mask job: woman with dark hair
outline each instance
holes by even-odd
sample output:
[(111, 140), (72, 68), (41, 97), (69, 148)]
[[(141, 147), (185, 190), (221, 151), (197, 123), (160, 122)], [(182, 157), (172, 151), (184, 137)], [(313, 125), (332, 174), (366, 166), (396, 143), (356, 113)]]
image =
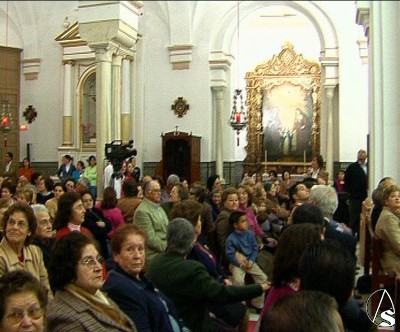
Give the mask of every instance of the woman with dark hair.
[(0, 330), (10, 332), (28, 331), (35, 332), (40, 332), (44, 331), (44, 315), (48, 300), (46, 290), (30, 272), (22, 270), (16, 270), (4, 274), (0, 279)]
[(48, 208), (48, 213), (49, 213), (52, 220), (53, 221), (54, 221), (56, 213), (57, 213), (58, 205), (58, 201), (61, 196), (62, 195), (67, 191), (62, 183), (55, 183), (53, 186), (53, 191), (54, 197), (46, 201), (44, 205)]
[(79, 232), (73, 232), (56, 241), (53, 247), (49, 270), (50, 283), (56, 291), (54, 299), (48, 306), (46, 314), (47, 327), (49, 331), (85, 331), (89, 332), (108, 331), (137, 331), (133, 322), (119, 309), (117, 305), (100, 290), (104, 282), (102, 264), (104, 260), (100, 254), (95, 241), (91, 238)]
[(1, 192), (1, 198), (8, 201), (7, 202), (8, 206), (12, 205), (16, 202), (14, 198), (14, 196), (16, 192), (17, 187), (12, 181), (6, 180), (2, 182), (0, 190)]
[(125, 223), (133, 223), (134, 214), (137, 208), (142, 201), (142, 199), (138, 197), (139, 193), (141, 190), (141, 186), (137, 183), (135, 179), (131, 178), (126, 178), (122, 184), (122, 194), (120, 199), (118, 200), (117, 207), (122, 211)]
[(308, 177), (317, 180), (317, 184), (327, 184), (328, 182), (329, 173), (324, 169), (324, 161), (322, 155), (317, 154), (313, 156), (311, 164), (311, 167), (310, 167), (304, 177)]
[(54, 193), (52, 192), (54, 184), (53, 180), (49, 177), (45, 175), (40, 181), (37, 188), (38, 188), (38, 194), (37, 192), (36, 202), (39, 204), (45, 204), (47, 200), (48, 200), (54, 197)]
[(119, 306), (135, 323), (139, 331), (153, 331), (172, 332), (184, 331), (183, 322), (180, 318), (172, 301), (156, 288), (151, 281), (144, 275), (145, 263), (146, 234), (134, 224), (126, 224), (119, 227), (114, 234), (111, 244), (113, 256), (116, 266), (114, 270), (110, 271), (102, 290), (107, 293), (109, 297), (115, 301)]
[(31, 167), (31, 165), (30, 160), (26, 157), (23, 159), (22, 166), (18, 171), (18, 173), (19, 177), (24, 176), (30, 183), (33, 174), (36, 172), (35, 168)]
[(207, 186), (208, 192), (210, 192), (214, 189), (216, 189), (222, 192), (222, 186), (220, 176), (216, 174), (212, 175), (210, 175), (207, 180)]
[(90, 191), (92, 195), (92, 196), (95, 200), (97, 197), (97, 182), (96, 184), (97, 178), (97, 168), (96, 157), (92, 154), (88, 159), (88, 165), (85, 169), (83, 175), (83, 177), (87, 178), (90, 182)]
[(106, 260), (110, 258), (108, 234), (112, 230), (112, 225), (110, 221), (104, 216), (102, 211), (94, 206), (94, 198), (89, 190), (82, 194), (82, 199), (83, 205), (86, 211), (84, 221), (82, 224), (82, 226), (88, 229), (92, 233), (94, 237), (99, 243), (102, 255)]
[(67, 192), (60, 197), (58, 204), (58, 210), (54, 222), (54, 228), (57, 232), (56, 233), (56, 240), (74, 231), (82, 232), (87, 235), (92, 235), (90, 231), (86, 228), (81, 225), (84, 221), (86, 211), (83, 205), (80, 194), (73, 192)]
[(256, 331), (257, 331), (263, 316), (265, 316), (270, 306), (279, 299), (290, 294), (297, 292), (300, 288), (298, 266), (301, 256), (308, 244), (321, 240), (322, 236), (322, 229), (316, 225), (305, 223), (301, 224), (291, 225), (286, 228), (281, 235), (274, 256), (272, 272), (272, 287), (267, 295), (265, 303), (257, 323)]
[(4, 236), (0, 244), (0, 276), (11, 270), (23, 269), (30, 272), (39, 280), (41, 285), (47, 289), (49, 300), (52, 296), (49, 284), (47, 271), (45, 267), (42, 254), (41, 249), (34, 245), (31, 246), (33, 234), (35, 233), (37, 225), (35, 216), (31, 207), (24, 203), (16, 203), (8, 208), (4, 215), (4, 225), (3, 232)]
[(96, 207), (102, 211), (105, 218), (106, 218), (110, 221), (112, 225), (112, 229), (108, 234), (108, 238), (111, 239), (117, 227), (125, 223), (123, 215), (121, 210), (117, 206), (118, 201), (117, 198), (117, 193), (113, 187), (105, 187), (103, 194), (103, 200), (95, 205)]

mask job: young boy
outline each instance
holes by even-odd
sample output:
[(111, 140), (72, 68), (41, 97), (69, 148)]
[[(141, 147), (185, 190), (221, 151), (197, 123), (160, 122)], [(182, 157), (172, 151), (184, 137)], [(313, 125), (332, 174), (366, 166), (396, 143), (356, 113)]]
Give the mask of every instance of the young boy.
[[(248, 224), (245, 213), (239, 212), (232, 212), (229, 218), (229, 224), (233, 230), (226, 240), (226, 255), (230, 263), (230, 268), (234, 284), (241, 285), (245, 285), (245, 275), (250, 274), (255, 282), (260, 284), (267, 282), (267, 277), (257, 264), (256, 261), (258, 253), (258, 245), (254, 235), (248, 228)], [(251, 305), (257, 312), (263, 308), (264, 302), (264, 294), (251, 300)]]

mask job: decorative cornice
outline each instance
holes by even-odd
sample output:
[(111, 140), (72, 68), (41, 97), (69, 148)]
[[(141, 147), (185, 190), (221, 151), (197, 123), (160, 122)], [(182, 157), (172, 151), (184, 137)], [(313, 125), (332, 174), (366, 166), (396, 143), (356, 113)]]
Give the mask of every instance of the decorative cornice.
[(188, 69), (190, 68), (190, 64), (192, 60), (192, 55), (193, 45), (189, 44), (179, 44), (175, 45), (167, 46), (170, 53), (170, 61), (172, 65), (173, 70), (181, 70)]
[(357, 8), (356, 19), (356, 23), (364, 27), (364, 31), (365, 37), (369, 38), (369, 26), (370, 24), (369, 19), (370, 9), (369, 5), (369, 1), (356, 1)]
[(25, 77), (25, 80), (36, 80), (40, 71), (40, 67), (41, 59), (39, 58), (26, 58), (28, 59), (23, 59), (21, 62), (22, 66), (22, 70)]
[(368, 42), (367, 38), (361, 38), (357, 40), (357, 43), (359, 47), (359, 52), (362, 63), (363, 64), (368, 64)]

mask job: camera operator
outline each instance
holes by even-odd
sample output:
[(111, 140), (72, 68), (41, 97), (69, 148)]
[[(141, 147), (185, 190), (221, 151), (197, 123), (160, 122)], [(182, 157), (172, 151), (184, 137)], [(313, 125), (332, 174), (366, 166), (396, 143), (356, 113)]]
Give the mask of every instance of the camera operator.
[(106, 157), (109, 161), (109, 163), (104, 170), (104, 188), (109, 186), (115, 189), (117, 195), (117, 199), (121, 198), (120, 197), (121, 191), (121, 186), (123, 178), (121, 171), (122, 166), (126, 161), (126, 159), (137, 155), (137, 150), (133, 146), (133, 140), (124, 143), (120, 140), (115, 140), (105, 145), (105, 153)]

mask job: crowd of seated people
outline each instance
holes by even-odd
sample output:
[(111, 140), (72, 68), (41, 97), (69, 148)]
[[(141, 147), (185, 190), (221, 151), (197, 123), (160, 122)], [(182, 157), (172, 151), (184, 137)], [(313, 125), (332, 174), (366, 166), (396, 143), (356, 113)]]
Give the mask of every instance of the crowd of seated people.
[[(296, 181), (285, 171), (282, 178), (274, 171), (266, 179), (246, 176), (240, 184), (224, 187), (224, 181), (218, 174), (211, 175), (204, 184), (201, 180), (191, 184), (174, 173), (164, 179), (146, 174), (138, 180), (127, 161), (122, 173), (120, 187), (105, 186), (102, 190), (102, 201), (96, 197), (92, 182), (84, 176), (84, 171), (77, 180), (67, 174), (58, 181), (46, 174), (33, 172), (29, 181), (22, 177), (15, 182), (1, 178), (0, 219), (2, 238), (0, 245), (0, 278), (28, 278), (9, 274), (15, 270), (23, 270), (38, 282), (32, 302), (37, 306), (33, 310), (25, 306), (15, 318), (6, 313), (5, 317), (16, 324), (35, 324), (49, 330), (124, 331), (248, 331), (250, 311), (262, 312), (255, 331), (264, 329), (263, 317), (270, 322), (269, 310), (277, 310), (280, 299), (307, 290), (318, 290), (330, 295), (341, 322), (348, 331), (358, 331), (353, 325), (359, 322), (370, 328), (363, 311), (354, 310), (355, 301), (351, 294), (339, 301), (336, 295), (324, 288), (315, 289), (301, 282), (299, 260), (308, 245), (326, 240), (335, 241), (349, 256), (349, 264), (354, 262), (357, 240), (349, 227), (333, 218), (338, 205), (338, 196), (335, 188), (313, 178)], [(400, 195), (398, 187), (390, 183), (378, 186), (374, 198), (383, 212), (377, 220), (377, 233), (386, 243), (387, 256), (399, 256), (393, 238), (400, 230), (399, 218), (397, 212), (400, 208)], [(346, 282), (354, 288), (354, 278)], [(43, 291), (46, 296), (45, 300), (40, 298)]]

